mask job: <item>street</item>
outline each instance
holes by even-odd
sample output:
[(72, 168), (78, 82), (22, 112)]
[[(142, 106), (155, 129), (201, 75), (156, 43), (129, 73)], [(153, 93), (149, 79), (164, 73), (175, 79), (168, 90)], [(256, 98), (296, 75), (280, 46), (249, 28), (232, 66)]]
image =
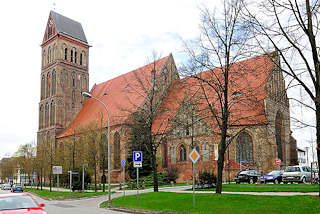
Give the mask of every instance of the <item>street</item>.
[[(35, 199), (40, 203), (44, 203), (45, 205), (44, 210), (49, 214), (121, 214), (122, 212), (113, 211), (105, 209), (99, 208), (98, 207), (99, 204), (104, 201), (107, 200), (107, 196), (102, 196), (93, 198), (85, 199), (74, 200), (56, 201), (50, 201), (34, 196)], [(0, 190), (0, 194), (9, 193), (11, 192), (8, 190)]]

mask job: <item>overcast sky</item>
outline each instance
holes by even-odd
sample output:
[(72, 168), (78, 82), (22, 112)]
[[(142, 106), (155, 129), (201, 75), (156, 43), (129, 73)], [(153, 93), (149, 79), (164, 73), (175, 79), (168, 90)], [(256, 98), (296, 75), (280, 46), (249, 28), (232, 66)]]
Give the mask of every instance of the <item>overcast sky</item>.
[[(142, 66), (147, 63), (153, 49), (163, 56), (173, 53), (175, 60), (178, 65), (184, 60), (181, 41), (198, 37), (199, 12), (198, 8), (201, 4), (210, 2), (209, 6), (213, 8), (218, 1), (196, 0), (186, 0), (180, 1), (176, 0), (124, 0), (120, 1), (80, 0), (35, 0), (31, 1), (19, 0), (1, 1), (0, 10), (0, 24), (1, 28), (0, 39), (2, 43), (0, 54), (1, 71), (0, 86), (1, 93), (0, 118), (0, 158), (8, 154), (12, 154), (18, 149), (19, 145), (36, 141), (36, 135), (38, 128), (38, 104), (40, 100), (41, 44), (50, 10), (54, 10), (59, 13), (81, 23), (88, 41), (91, 46), (89, 58), (90, 89), (95, 83), (99, 83)], [(298, 140), (299, 146), (304, 140), (299, 138), (299, 134), (293, 134)], [(312, 139), (309, 135), (308, 140)]]

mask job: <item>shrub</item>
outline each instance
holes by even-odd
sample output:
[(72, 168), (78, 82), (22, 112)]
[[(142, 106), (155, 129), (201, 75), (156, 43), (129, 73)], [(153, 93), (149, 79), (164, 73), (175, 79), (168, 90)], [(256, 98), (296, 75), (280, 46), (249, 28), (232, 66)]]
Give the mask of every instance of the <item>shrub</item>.
[(202, 188), (211, 188), (215, 186), (216, 182), (216, 177), (212, 172), (204, 171), (203, 172), (199, 172), (199, 187)]
[[(142, 177), (139, 177), (139, 188), (141, 189), (143, 183), (144, 187), (153, 186), (153, 174), (151, 175), (146, 176)], [(158, 173), (158, 185), (162, 185), (169, 184), (167, 177), (162, 173)], [(135, 188), (136, 188), (136, 179), (130, 179), (128, 183), (126, 184), (130, 187), (132, 182), (132, 187)]]
[(178, 167), (170, 166), (172, 167), (169, 167), (166, 169), (164, 174), (166, 178), (168, 183), (170, 183), (172, 180), (175, 184), (176, 182), (176, 180), (179, 176), (180, 171), (179, 171)]

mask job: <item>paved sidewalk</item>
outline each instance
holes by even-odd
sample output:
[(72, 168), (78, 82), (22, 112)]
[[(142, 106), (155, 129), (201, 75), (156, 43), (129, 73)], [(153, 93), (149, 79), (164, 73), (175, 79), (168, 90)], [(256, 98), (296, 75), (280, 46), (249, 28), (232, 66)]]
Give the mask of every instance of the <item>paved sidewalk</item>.
[[(60, 187), (58, 188), (54, 186), (53, 188), (52, 186), (52, 191), (66, 192), (70, 192), (70, 189), (62, 188)], [(111, 191), (113, 191), (117, 189), (119, 189), (119, 187), (112, 188), (112, 186), (120, 185), (118, 184), (111, 184)], [(42, 189), (49, 190), (50, 190), (50, 187), (47, 187), (43, 186)], [(93, 190), (85, 190), (85, 192), (96, 192)], [(37, 187), (36, 186), (32, 186), (32, 189), (36, 189)], [(108, 192), (108, 187), (106, 184), (106, 192)], [(97, 190), (97, 192), (101, 192), (104, 190)], [(26, 186), (26, 187), (31, 189), (31, 186)], [(40, 189), (40, 185), (38, 188), (39, 189)]]

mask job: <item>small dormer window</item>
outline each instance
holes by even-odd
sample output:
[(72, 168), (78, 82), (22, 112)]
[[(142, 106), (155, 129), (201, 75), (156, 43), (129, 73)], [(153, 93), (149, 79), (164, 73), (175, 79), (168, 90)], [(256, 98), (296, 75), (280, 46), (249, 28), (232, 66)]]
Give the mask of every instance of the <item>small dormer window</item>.
[(130, 87), (130, 85), (126, 85), (125, 88), (125, 89), (129, 89)]

